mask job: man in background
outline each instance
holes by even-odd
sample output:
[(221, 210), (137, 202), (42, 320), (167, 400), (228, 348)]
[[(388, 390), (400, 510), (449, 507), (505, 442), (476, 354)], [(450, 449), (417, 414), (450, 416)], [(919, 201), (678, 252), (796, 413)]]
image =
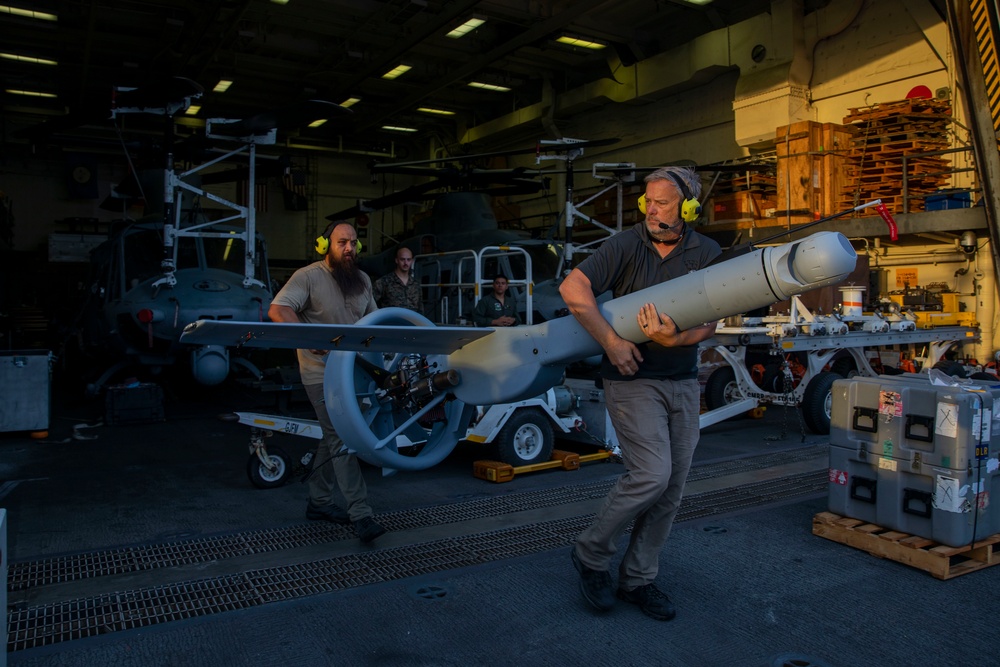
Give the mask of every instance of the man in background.
[(397, 250), (395, 257), (395, 267), (394, 271), (377, 279), (373, 285), (373, 296), (378, 307), (400, 307), (421, 312), (422, 306), (421, 287), (412, 269), (414, 258), (413, 252), (405, 246), (400, 246)]

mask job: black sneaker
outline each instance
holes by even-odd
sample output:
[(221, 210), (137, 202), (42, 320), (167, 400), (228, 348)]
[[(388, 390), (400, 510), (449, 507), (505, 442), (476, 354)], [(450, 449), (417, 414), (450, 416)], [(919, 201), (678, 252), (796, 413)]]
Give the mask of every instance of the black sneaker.
[(360, 539), (362, 543), (369, 543), (385, 533), (386, 529), (375, 521), (370, 517), (366, 517), (353, 522), (355, 531)]
[(657, 620), (668, 621), (676, 617), (676, 610), (674, 605), (666, 594), (661, 591), (652, 583), (629, 591), (619, 588), (617, 592), (617, 597), (625, 601), (638, 605), (643, 613)]
[(611, 576), (609, 572), (596, 570), (587, 567), (579, 560), (574, 547), (571, 552), (571, 558), (574, 565), (581, 577), (579, 587), (584, 598), (595, 608), (601, 611), (609, 611), (614, 605), (614, 597)]
[(307, 505), (306, 516), (308, 520), (327, 521), (338, 524), (346, 525), (351, 523), (348, 513), (337, 505), (333, 504), (324, 507), (316, 506), (311, 502)]

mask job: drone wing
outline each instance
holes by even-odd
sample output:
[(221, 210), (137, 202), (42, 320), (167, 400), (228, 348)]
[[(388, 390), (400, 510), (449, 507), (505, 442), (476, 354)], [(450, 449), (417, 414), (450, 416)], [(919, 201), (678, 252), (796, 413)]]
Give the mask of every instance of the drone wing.
[(187, 326), (180, 339), (184, 344), (212, 344), (241, 347), (321, 349), (362, 352), (409, 352), (421, 354), (450, 354), (470, 343), (493, 333), (493, 329), (485, 328), (434, 326), (338, 325), (316, 324), (295, 324), (268, 322), (243, 322), (200, 320)]

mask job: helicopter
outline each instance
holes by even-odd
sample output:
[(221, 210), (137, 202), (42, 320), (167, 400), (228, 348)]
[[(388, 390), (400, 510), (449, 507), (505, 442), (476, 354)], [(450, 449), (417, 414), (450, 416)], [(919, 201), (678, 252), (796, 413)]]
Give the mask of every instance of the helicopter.
[[(173, 122), (167, 122), (165, 168), (143, 171), (129, 181), (142, 199), (155, 210), (161, 200), (163, 208), (136, 221), (127, 220), (113, 227), (108, 239), (93, 252), (90, 291), (81, 316), (86, 347), (111, 360), (110, 366), (85, 388), (88, 395), (96, 396), (118, 372), (137, 366), (155, 374), (180, 362), (190, 368), (190, 375), (199, 385), (214, 386), (226, 380), (233, 365), (241, 365), (259, 380), (263, 373), (244, 355), (231, 355), (230, 350), (218, 345), (184, 345), (178, 340), (186, 324), (201, 319), (251, 321), (264, 321), (274, 290), (267, 268), (266, 245), (256, 230), (256, 210), (251, 187), (244, 205), (207, 190), (208, 186), (238, 178), (257, 183), (256, 146), (275, 143), (278, 124), (310, 121), (347, 110), (326, 101), (310, 100), (294, 107), (264, 112), (245, 119), (214, 118), (206, 120), (205, 139), (236, 147), (222, 148), (213, 158), (181, 171), (175, 168)], [(201, 93), (200, 85), (182, 79), (181, 94), (173, 99), (155, 101), (134, 95), (121, 98), (135, 102), (126, 107), (119, 103), (112, 109), (112, 118), (128, 113), (155, 114), (169, 118), (188, 107)], [(210, 212), (201, 208), (202, 199), (225, 207)], [(240, 165), (228, 172), (210, 169), (223, 163)]]
[(585, 147), (609, 145), (620, 140), (615, 138), (589, 141), (573, 139), (541, 140), (532, 148), (402, 163), (369, 163), (372, 177), (388, 173), (431, 177), (428, 181), (376, 199), (360, 201), (354, 206), (327, 216), (331, 223), (363, 217), (370, 212), (408, 202), (430, 200), (434, 202), (428, 213), (417, 221), (409, 235), (394, 242), (380, 253), (361, 258), (360, 267), (375, 278), (393, 270), (395, 255), (400, 247), (410, 248), (415, 257), (414, 270), (424, 287), (424, 315), (440, 322), (454, 323), (468, 319), (480, 292), (499, 272), (510, 279), (509, 293), (516, 299), (524, 322), (550, 320), (564, 305), (555, 290), (542, 290), (543, 297), (537, 300), (536, 278), (549, 282), (557, 276), (564, 246), (561, 241), (550, 238), (533, 238), (528, 229), (502, 228), (493, 210), (491, 196), (548, 193), (550, 171), (525, 168), (489, 169), (476, 166), (497, 157), (533, 153), (538, 159), (580, 157)]

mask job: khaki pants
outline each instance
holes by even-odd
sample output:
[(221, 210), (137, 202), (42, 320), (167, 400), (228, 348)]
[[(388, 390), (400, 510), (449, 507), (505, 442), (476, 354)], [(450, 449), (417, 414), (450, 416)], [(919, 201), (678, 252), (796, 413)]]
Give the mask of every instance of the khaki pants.
[(313, 470), (309, 478), (309, 498), (313, 505), (323, 507), (333, 502), (333, 490), (336, 485), (346, 500), (346, 509), (352, 521), (372, 516), (373, 512), (367, 501), (367, 488), (356, 456), (347, 452), (342, 441), (336, 433), (326, 409), (323, 384), (303, 385), (307, 395), (314, 408), (322, 430), (323, 436), (318, 445), (312, 464)]
[(681, 500), (684, 485), (699, 437), (700, 388), (696, 379), (674, 381), (637, 379), (628, 381), (604, 381), (604, 388), (608, 411), (619, 439), (625, 471), (611, 490), (591, 526), (578, 537), (575, 548), (581, 563), (595, 570), (607, 570), (617, 549), (617, 541), (631, 522), (635, 521), (619, 570), (619, 587), (628, 590), (653, 582), (657, 576), (660, 552), (668, 537)]

